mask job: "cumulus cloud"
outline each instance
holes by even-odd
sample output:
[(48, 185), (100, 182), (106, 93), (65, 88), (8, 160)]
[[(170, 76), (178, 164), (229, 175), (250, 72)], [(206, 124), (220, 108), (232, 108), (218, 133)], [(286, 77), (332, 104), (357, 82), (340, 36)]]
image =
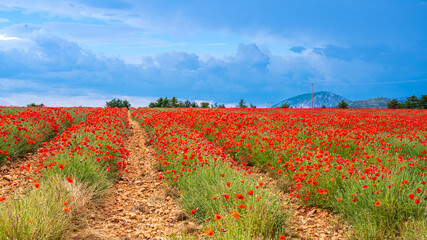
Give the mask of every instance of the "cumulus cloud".
[(306, 49), (304, 47), (300, 46), (295, 46), (289, 49), (289, 50), (296, 53), (300, 53), (304, 51)]
[[(59, 96), (52, 99), (52, 103), (65, 104), (61, 97), (88, 100), (100, 103), (96, 99), (107, 100), (102, 96), (140, 96), (150, 99), (162, 96), (174, 96), (185, 99), (215, 101), (221, 103), (237, 102), (241, 99), (258, 104), (262, 101), (274, 101), (306, 92), (311, 89), (305, 83), (312, 82), (327, 84), (348, 83), (374, 81), (383, 78), (388, 78), (387, 71), (381, 64), (383, 54), (392, 51), (386, 48), (378, 48), (377, 54), (367, 55), (371, 50), (362, 56), (354, 53), (364, 51), (332, 46), (321, 48), (308, 48), (296, 54), (278, 55), (272, 54), (266, 46), (254, 44), (239, 44), (236, 53), (223, 57), (205, 56), (202, 61), (197, 54), (179, 51), (173, 51), (143, 56), (139, 64), (128, 64), (119, 58), (99, 56), (73, 42), (57, 36), (40, 26), (28, 24), (20, 24), (0, 29), (1, 36), (17, 38), (0, 42), (0, 71), (2, 75), (0, 82), (0, 89), (3, 93), (3, 104), (21, 105), (35, 96)], [(318, 90), (334, 91), (334, 84)], [(142, 104), (148, 102), (135, 97), (134, 101), (138, 101)], [(397, 59), (400, 54), (390, 55)], [(73, 104), (83, 103), (76, 100)], [(376, 59), (373, 63), (368, 59)], [(93, 96), (97, 97), (89, 98), (84, 96)], [(348, 92), (354, 91), (353, 87)]]

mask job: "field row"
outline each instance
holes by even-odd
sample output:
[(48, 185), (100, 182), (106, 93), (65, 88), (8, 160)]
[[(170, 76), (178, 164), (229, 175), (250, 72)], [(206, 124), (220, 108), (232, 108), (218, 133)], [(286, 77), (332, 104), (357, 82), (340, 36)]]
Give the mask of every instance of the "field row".
[[(47, 122), (56, 122), (50, 117), (52, 112), (65, 117), (67, 112), (72, 112), (74, 117), (69, 120), (69, 128), (64, 128), (53, 138), (48, 142), (40, 143), (43, 147), (38, 150), (37, 162), (23, 164), (21, 169), (30, 171), (34, 174), (26, 179), (31, 182), (33, 187), (28, 188), (24, 194), (16, 193), (8, 197), (0, 196), (0, 239), (61, 239), (67, 237), (74, 230), (79, 228), (84, 219), (84, 211), (95, 201), (104, 197), (109, 186), (113, 184), (122, 171), (126, 171), (126, 160), (128, 152), (124, 144), (130, 129), (126, 110), (108, 108), (104, 109), (83, 108), (73, 109), (44, 109), (23, 111), (17, 114), (21, 119), (12, 115), (8, 116), (13, 119), (6, 123), (21, 126), (18, 121), (25, 121), (30, 127), (35, 127), (37, 121), (25, 120), (22, 114), (41, 114)], [(48, 125), (48, 130), (53, 125)]]
[[(215, 149), (219, 149), (233, 158), (235, 164), (255, 165), (275, 174), (286, 182), (283, 187), (294, 197), (311, 206), (316, 206), (332, 210), (352, 225), (353, 237), (361, 239), (378, 239), (402, 237), (410, 239), (425, 236), (427, 232), (425, 224), (427, 201), (427, 192), (425, 171), (427, 156), (426, 148), (427, 130), (427, 112), (423, 110), (399, 110), (395, 111), (359, 110), (337, 110), (333, 109), (308, 111), (309, 110), (257, 110), (223, 109), (209, 110), (175, 109), (171, 111), (159, 111), (147, 109), (139, 109), (132, 114), (137, 118), (149, 129), (155, 129), (154, 134), (155, 143), (162, 154), (159, 160), (163, 162), (165, 169), (170, 172), (171, 165), (175, 167), (169, 177), (179, 184), (183, 169), (187, 171), (186, 163), (190, 164), (206, 151), (192, 141), (201, 141)], [(195, 153), (187, 149), (188, 144), (196, 148)], [(188, 132), (191, 132), (192, 140), (187, 140)], [(208, 201), (205, 205), (215, 204)], [(182, 190), (186, 187), (178, 186)]]

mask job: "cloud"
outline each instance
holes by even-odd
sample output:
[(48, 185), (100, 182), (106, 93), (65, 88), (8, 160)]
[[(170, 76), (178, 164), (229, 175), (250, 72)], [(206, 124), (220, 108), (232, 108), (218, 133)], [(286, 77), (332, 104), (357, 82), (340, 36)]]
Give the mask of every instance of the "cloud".
[[(143, 56), (138, 64), (127, 64), (121, 58), (100, 56), (73, 42), (57, 36), (40, 25), (20, 24), (0, 29), (2, 36), (18, 38), (0, 42), (0, 90), (3, 94), (3, 103), (9, 105), (23, 104), (28, 101), (33, 102), (48, 96), (54, 96), (58, 103), (65, 104), (61, 99), (69, 97), (81, 100), (73, 103), (80, 105), (81, 101), (91, 99), (98, 104), (111, 96), (134, 96), (136, 101), (144, 102), (136, 96), (147, 98), (168, 97), (175, 96), (183, 99), (213, 101), (220, 103), (238, 102), (242, 97), (247, 102), (258, 104), (268, 101), (275, 101), (309, 91), (309, 87), (306, 83), (315, 82), (320, 90), (340, 90), (339, 94), (357, 94), (356, 87), (343, 90), (335, 86), (344, 83), (394, 81), (396, 73), (406, 72), (405, 77), (417, 77), (427, 74), (421, 66), (427, 60), (416, 53), (399, 52), (384, 46), (363, 46), (339, 47), (334, 45), (308, 48), (298, 54), (277, 55), (272, 53), (266, 46), (255, 44), (240, 44), (235, 53), (222, 57), (207, 56), (202, 59), (196, 54), (183, 51), (171, 51)], [(378, 94), (381, 90), (364, 90), (363, 95)], [(423, 52), (421, 41), (420, 45), (413, 48)], [(405, 63), (403, 59), (412, 59), (411, 64)], [(391, 70), (384, 66), (392, 66), (396, 68)], [(420, 90), (424, 83), (418, 83)], [(88, 98), (84, 96), (96, 96)]]
[(0, 41), (5, 41), (16, 40), (20, 40), (20, 38), (14, 37), (8, 37), (8, 36), (4, 34), (0, 34)]
[(9, 21), (9, 20), (4, 18), (0, 18), (0, 23), (8, 23)]
[(178, 52), (172, 51), (174, 52), (170, 52), (162, 53), (156, 56), (155, 59), (159, 66), (166, 69), (185, 70), (195, 70), (200, 67), (199, 66), (199, 58), (196, 54), (192, 54), (184, 52)]
[(49, 94), (49, 95), (29, 93), (19, 93), (17, 94), (11, 94), (7, 96), (0, 97), (0, 105), (5, 106), (25, 106), (31, 103), (35, 103), (39, 104), (42, 103), (46, 106), (51, 107), (72, 107), (76, 106), (99, 107), (104, 107), (107, 101), (116, 98), (129, 101), (132, 107), (146, 107), (151, 102), (155, 101), (156, 99), (152, 97), (138, 97), (134, 96), (112, 95), (102, 95), (96, 94), (81, 96), (71, 96), (55, 95)]
[(296, 53), (300, 53), (304, 51), (306, 49), (304, 47), (300, 46), (295, 46), (289, 49), (289, 50)]

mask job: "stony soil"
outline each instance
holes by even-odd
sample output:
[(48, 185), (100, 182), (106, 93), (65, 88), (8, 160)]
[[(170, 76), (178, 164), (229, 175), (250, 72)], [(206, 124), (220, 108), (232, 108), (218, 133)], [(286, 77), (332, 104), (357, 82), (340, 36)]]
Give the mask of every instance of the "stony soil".
[(168, 194), (166, 183), (162, 180), (158, 179), (159, 175), (153, 164), (154, 163), (153, 150), (149, 144), (147, 132), (138, 125), (135, 121), (131, 120), (132, 128), (132, 134), (129, 139), (126, 146), (130, 153), (128, 161), (130, 164), (128, 167), (129, 173), (123, 176), (112, 188), (113, 194), (105, 200), (106, 204), (95, 212), (89, 215), (89, 219), (88, 224), (91, 232), (98, 233), (96, 238), (113, 239), (166, 239), (167, 235), (182, 228), (186, 225), (195, 225), (186, 221), (177, 221), (186, 219), (186, 217), (182, 217), (183, 213), (175, 201)]
[[(130, 152), (128, 169), (130, 171), (111, 187), (111, 195), (99, 206), (87, 212), (87, 217), (84, 224), (87, 228), (77, 230), (69, 239), (116, 239), (120, 240), (141, 239), (166, 239), (170, 233), (193, 233), (197, 235), (202, 232), (199, 226), (189, 219), (187, 214), (183, 212), (173, 198), (174, 193), (168, 189), (165, 181), (158, 178), (159, 174), (154, 164), (154, 149), (149, 143), (149, 137), (146, 131), (139, 126), (135, 121), (131, 120), (132, 128), (132, 134), (127, 142), (127, 148)], [(287, 193), (282, 193), (279, 197), (283, 199), (284, 205), (293, 212), (289, 223), (290, 227), (288, 232), (295, 233), (292, 239), (344, 239), (349, 227), (338, 222), (335, 216), (325, 210), (304, 207), (298, 204), (298, 201), (291, 199)], [(37, 153), (33, 153), (0, 168), (0, 196), (9, 197), (15, 192), (21, 193), (26, 188), (32, 186), (32, 182), (26, 178), (33, 175), (32, 171), (19, 170), (29, 162), (33, 167), (38, 162)], [(281, 184), (268, 174), (258, 170), (254, 169), (259, 179), (272, 187)]]

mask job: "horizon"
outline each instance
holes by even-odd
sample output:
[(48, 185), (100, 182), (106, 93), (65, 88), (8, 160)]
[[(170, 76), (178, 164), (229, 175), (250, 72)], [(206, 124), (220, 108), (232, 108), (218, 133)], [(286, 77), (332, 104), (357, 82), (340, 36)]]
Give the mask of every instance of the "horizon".
[(92, 0), (71, 0), (56, 2), (49, 0), (3, 0), (0, 6), (0, 105), (25, 106), (30, 103), (42, 103), (48, 106), (104, 106), (106, 101), (116, 98), (127, 99), (134, 107), (145, 106), (161, 97), (176, 97), (181, 100), (216, 102), (220, 104), (235, 105), (240, 99), (260, 107), (268, 107), (270, 102), (279, 102), (302, 94), (311, 93), (311, 83), (315, 83), (314, 92), (328, 91), (354, 101), (378, 97), (396, 99), (426, 94), (427, 82), (427, 1), (335, 1), (322, 2), (307, 0), (298, 2), (288, 1), (273, 1), (266, 3), (254, 1), (186, 1), (182, 2), (166, 1), (107, 0), (100, 2)]

